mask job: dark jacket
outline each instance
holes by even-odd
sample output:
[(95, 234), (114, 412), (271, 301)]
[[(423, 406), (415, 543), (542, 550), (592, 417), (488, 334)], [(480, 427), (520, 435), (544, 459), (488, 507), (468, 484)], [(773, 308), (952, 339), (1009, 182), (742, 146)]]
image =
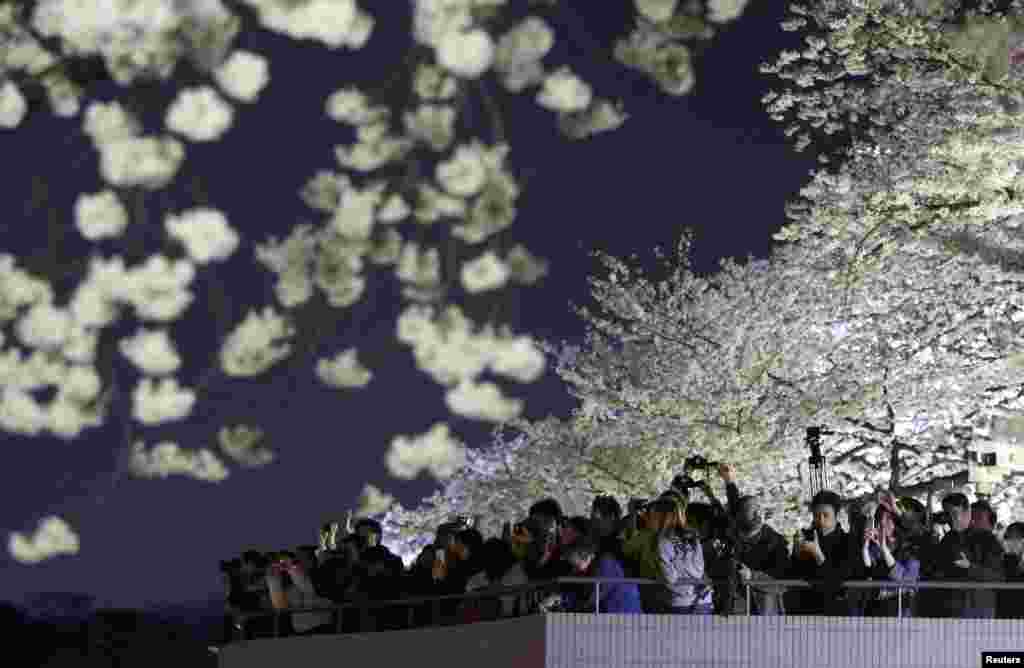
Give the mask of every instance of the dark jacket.
[[(743, 536), (734, 530), (733, 537), (737, 564), (743, 564), (752, 571), (751, 577), (755, 580), (763, 580), (771, 578), (782, 579), (788, 577), (789, 557), (786, 542), (783, 536), (766, 524), (762, 524), (761, 529), (752, 537)], [(751, 614), (764, 615), (783, 614), (782, 596), (785, 588), (768, 585), (752, 585), (750, 594)], [(734, 614), (746, 614), (747, 597), (745, 587), (740, 586), (735, 591), (730, 612)]]
[(787, 577), (791, 579), (809, 580), (812, 584), (811, 588), (802, 587), (787, 593), (786, 600), (786, 614), (844, 616), (848, 614), (847, 590), (840, 583), (849, 579), (857, 565), (853, 558), (857, 542), (838, 524), (831, 533), (821, 537), (819, 541), (825, 560), (820, 566), (811, 558), (803, 558), (797, 553), (791, 557)]
[[(935, 580), (960, 581), (1003, 581), (1003, 549), (995, 535), (991, 531), (969, 528), (963, 531), (951, 531), (944, 536), (931, 555), (931, 572)], [(962, 618), (990, 618), (994, 616), (996, 605), (996, 590), (965, 590), (943, 590), (941, 599), (936, 598), (935, 603), (941, 607), (936, 616)], [(967, 570), (954, 564), (962, 551), (972, 565)]]
[[(729, 514), (733, 521), (730, 534), (734, 544), (736, 562), (745, 566), (751, 570), (753, 579), (762, 580), (770, 578), (783, 579), (788, 578), (789, 564), (789, 555), (785, 538), (765, 523), (754, 536), (743, 536), (734, 522), (738, 514), (740, 494), (735, 483), (728, 483), (726, 487)], [(751, 588), (751, 614), (766, 615), (782, 614), (784, 610), (782, 599), (784, 589), (780, 587), (762, 586)], [(736, 589), (731, 611), (735, 614), (745, 614), (747, 602), (746, 589), (741, 586)]]
[[(1004, 619), (1024, 619), (1024, 590), (1002, 590), (997, 593), (997, 617)], [(1024, 571), (1022, 571), (1021, 557), (1016, 554), (1008, 553), (1003, 555), (1003, 570), (1005, 582), (1024, 583)]]

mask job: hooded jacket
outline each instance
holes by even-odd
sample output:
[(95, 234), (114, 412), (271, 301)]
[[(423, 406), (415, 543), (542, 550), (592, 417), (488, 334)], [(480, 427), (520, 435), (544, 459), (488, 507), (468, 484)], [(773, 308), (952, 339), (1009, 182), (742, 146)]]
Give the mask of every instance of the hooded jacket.
[(685, 529), (680, 532), (658, 538), (657, 546), (661, 572), (660, 577), (666, 588), (659, 592), (659, 597), (664, 596), (663, 603), (672, 608), (688, 607), (696, 605), (709, 606), (713, 604), (713, 594), (710, 585), (684, 582), (685, 579), (704, 579), (704, 551), (698, 533), (689, 529)]

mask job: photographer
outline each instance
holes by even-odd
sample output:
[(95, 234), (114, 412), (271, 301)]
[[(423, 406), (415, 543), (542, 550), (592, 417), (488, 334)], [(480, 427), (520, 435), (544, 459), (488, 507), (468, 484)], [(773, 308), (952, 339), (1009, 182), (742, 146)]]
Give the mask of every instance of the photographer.
[[(740, 583), (745, 583), (752, 579), (761, 580), (782, 579), (787, 576), (789, 558), (785, 538), (763, 521), (760, 503), (756, 497), (748, 495), (740, 497), (735, 477), (735, 469), (731, 464), (719, 464), (719, 474), (726, 485), (731, 526), (730, 532), (737, 575)], [(782, 595), (783, 587), (768, 585), (751, 586), (749, 614), (769, 616), (783, 614)], [(747, 614), (747, 598), (745, 588), (737, 586), (727, 608), (731, 614)]]
[[(710, 615), (713, 611), (712, 592), (709, 586), (684, 581), (690, 579), (705, 579), (703, 551), (698, 533), (687, 526), (686, 503), (675, 493), (666, 493), (646, 508), (645, 527), (628, 529), (623, 551), (633, 566), (636, 577), (658, 580), (661, 586), (646, 585), (639, 588), (644, 611), (650, 613)], [(631, 515), (635, 520), (638, 509), (631, 500)]]
[[(703, 551), (705, 572), (714, 582), (713, 595), (715, 614), (730, 614), (740, 588), (738, 566), (735, 560), (735, 540), (730, 531), (732, 508), (738, 495), (734, 482), (726, 482), (730, 511), (726, 510), (715, 496), (708, 482), (709, 472), (717, 468), (720, 472), (724, 464), (709, 461), (700, 455), (693, 455), (685, 461), (683, 473), (674, 477), (670, 489), (690, 502), (690, 490), (699, 489), (707, 499), (707, 503), (689, 502), (687, 508), (687, 518), (690, 526), (699, 532)], [(703, 479), (697, 480), (690, 476), (691, 471), (703, 471)]]

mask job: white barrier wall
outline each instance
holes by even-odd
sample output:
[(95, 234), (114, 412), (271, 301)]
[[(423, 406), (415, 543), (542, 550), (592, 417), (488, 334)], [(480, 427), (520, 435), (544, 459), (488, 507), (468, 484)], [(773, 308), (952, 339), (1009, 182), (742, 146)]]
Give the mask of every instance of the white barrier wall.
[(375, 668), (423, 668), (430, 666), (449, 668), (542, 668), (545, 664), (545, 618), (540, 615), (515, 619), (438, 628), (359, 634), (271, 639), (261, 639), (235, 643), (222, 648), (219, 654), (218, 668), (332, 668), (340, 666)]
[(552, 614), (512, 620), (430, 629), (302, 638), (264, 639), (236, 643), (221, 649), (219, 668), (288, 668), (353, 665), (356, 660), (374, 666), (440, 665), (446, 668), (562, 668), (699, 666), (703, 667), (800, 668), (970, 668), (1024, 664), (1020, 663), (982, 663), (982, 652), (1009, 651), (1024, 652), (1024, 620), (875, 619), (815, 617), (706, 617), (643, 615)]
[(809, 617), (747, 617), (561, 614), (549, 616), (546, 632), (548, 668), (687, 666), (765, 668), (815, 667), (828, 668), (940, 668), (976, 668), (982, 665), (982, 651), (1024, 651), (1024, 620), (966, 620)]

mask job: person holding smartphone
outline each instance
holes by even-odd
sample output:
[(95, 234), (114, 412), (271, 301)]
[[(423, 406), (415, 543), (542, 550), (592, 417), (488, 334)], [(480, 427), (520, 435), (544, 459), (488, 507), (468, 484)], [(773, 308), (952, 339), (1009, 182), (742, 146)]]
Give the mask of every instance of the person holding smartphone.
[[(863, 542), (861, 558), (864, 567), (863, 576), (872, 579), (912, 583), (920, 578), (921, 561), (911, 550), (903, 534), (898, 528), (895, 513), (890, 505), (879, 505), (869, 523), (863, 530)], [(871, 591), (864, 612), (865, 616), (896, 616), (911, 617), (914, 590), (904, 590), (901, 606), (895, 587)]]
[(853, 540), (836, 519), (843, 504), (841, 497), (833, 492), (825, 490), (816, 494), (810, 503), (812, 514), (812, 526), (799, 532), (795, 537), (793, 552), (791, 556), (788, 577), (810, 581), (812, 587), (797, 588), (786, 593), (785, 606), (788, 614), (847, 616), (849, 607), (843, 581), (849, 579), (856, 562), (851, 559)]

